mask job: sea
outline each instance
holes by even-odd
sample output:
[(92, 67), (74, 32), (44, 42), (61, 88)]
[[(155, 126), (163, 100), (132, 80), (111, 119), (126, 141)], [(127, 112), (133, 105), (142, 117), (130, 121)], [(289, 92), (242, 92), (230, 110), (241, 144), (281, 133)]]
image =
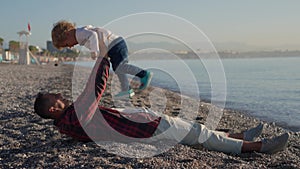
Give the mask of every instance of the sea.
[[(154, 73), (151, 85), (174, 91), (192, 97), (209, 102), (224, 102), (225, 108), (233, 109), (241, 111), (248, 115), (270, 123), (272, 122), (288, 130), (299, 132), (300, 128), (300, 57), (266, 57), (264, 58), (237, 58), (215, 59), (178, 59), (130, 60), (131, 64), (150, 70)], [(77, 62), (76, 65), (92, 67), (93, 62)]]

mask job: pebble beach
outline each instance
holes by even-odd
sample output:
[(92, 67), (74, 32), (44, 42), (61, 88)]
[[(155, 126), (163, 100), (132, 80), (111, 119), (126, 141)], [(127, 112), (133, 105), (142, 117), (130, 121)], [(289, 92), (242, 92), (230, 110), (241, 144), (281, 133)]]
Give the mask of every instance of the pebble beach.
[[(268, 123), (247, 115), (241, 111), (225, 109), (222, 117), (218, 124), (217, 129), (225, 129), (231, 132), (239, 132), (255, 126), (261, 122), (266, 123), (266, 127), (259, 139), (267, 137), (267, 138), (287, 132), (290, 132), (290, 138), (287, 148), (283, 151), (273, 154), (264, 154), (255, 152), (251, 153), (246, 153), (238, 155), (212, 151), (207, 150), (201, 147), (194, 147), (178, 144), (165, 152), (156, 155), (152, 157), (139, 158), (127, 157), (116, 154), (93, 142), (85, 143), (79, 142), (59, 133), (53, 124), (53, 120), (49, 120), (43, 119), (33, 113), (33, 105), (36, 95), (39, 91), (58, 92), (70, 99), (72, 96), (72, 79), (74, 66), (61, 64), (54, 66), (54, 64), (42, 65), (28, 65), (0, 64), (0, 124), (1, 128), (0, 133), (0, 168), (101, 168), (173, 168), (287, 168), (300, 168), (300, 132), (292, 132), (278, 126), (274, 123)], [(151, 91), (159, 90), (167, 97), (165, 113), (171, 116), (177, 116), (181, 109), (179, 100), (180, 96), (176, 93), (156, 87), (149, 87), (147, 90), (136, 94), (130, 101), (134, 106), (141, 107), (152, 107), (149, 98)], [(197, 116), (194, 120), (199, 123), (204, 123), (209, 110), (216, 108), (209, 103), (200, 101)], [(100, 104), (104, 106), (111, 107), (115, 106), (111, 92), (113, 89), (109, 82), (108, 88), (104, 94)], [(131, 144), (122, 144), (121, 148), (126, 149), (130, 148)], [(189, 99), (190, 103), (195, 102), (195, 100)]]

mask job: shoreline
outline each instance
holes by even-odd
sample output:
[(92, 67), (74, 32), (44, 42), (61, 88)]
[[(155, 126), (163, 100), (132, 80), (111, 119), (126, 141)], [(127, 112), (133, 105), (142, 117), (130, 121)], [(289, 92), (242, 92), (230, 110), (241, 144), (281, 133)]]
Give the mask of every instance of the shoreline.
[[(229, 106), (227, 107), (225, 102), (225, 109), (233, 111), (237, 111), (244, 115), (245, 116), (249, 116), (251, 118), (255, 118), (261, 120), (259, 121), (264, 121), (268, 123), (273, 123), (283, 128), (288, 131), (293, 132), (300, 132), (300, 127), (298, 126), (290, 126), (285, 123), (281, 122), (275, 122), (270, 119), (269, 120), (266, 116), (265, 118), (253, 115), (250, 113), (254, 113), (254, 111), (246, 110), (244, 109), (232, 108)], [(200, 97), (202, 103), (212, 104), (212, 101), (209, 99), (201, 99)], [(165, 90), (169, 90), (177, 94), (181, 94), (177, 91), (176, 91), (168, 89), (163, 89)], [(158, 85), (154, 87), (160, 88), (162, 88)], [(184, 97), (189, 97), (194, 98), (192, 97), (187, 95)]]
[[(110, 153), (102, 147), (92, 143), (85, 143), (77, 142), (63, 135), (59, 134), (52, 124), (53, 120), (46, 120), (42, 119), (33, 113), (33, 103), (36, 95), (39, 91), (60, 92), (69, 99), (72, 95), (72, 76), (73, 66), (69, 65), (31, 65), (27, 66), (6, 64), (8, 65), (0, 65), (0, 94), (2, 99), (0, 101), (0, 122), (2, 129), (0, 136), (0, 159), (1, 161), (0, 168), (112, 168), (239, 168), (300, 168), (300, 132), (289, 132), (291, 136), (287, 149), (281, 152), (272, 155), (259, 153), (247, 153), (239, 155), (221, 153), (207, 150), (203, 148), (195, 148), (178, 144), (167, 151), (150, 158), (130, 158)], [(136, 95), (131, 101), (133, 105), (138, 106), (155, 107), (155, 105), (160, 106), (159, 101), (152, 103), (147, 99), (153, 90), (161, 91), (166, 97), (166, 110), (164, 113), (174, 116), (181, 116), (182, 105), (178, 101), (180, 97), (171, 91), (151, 87), (145, 91)], [(240, 132), (261, 122), (259, 119), (245, 115), (242, 111), (225, 109), (222, 117), (216, 129), (227, 129), (231, 132)], [(262, 137), (269, 137), (280, 134), (287, 131), (273, 123), (269, 123), (262, 121), (267, 127), (263, 132)], [(201, 101), (199, 105), (199, 111), (195, 120), (196, 122), (203, 123), (209, 110), (215, 106), (208, 103)], [(105, 91), (101, 104), (105, 106), (112, 107), (114, 103), (111, 96), (111, 91), (115, 90), (113, 86), (108, 85), (108, 89)], [(188, 99), (189, 103), (195, 100)], [(125, 149), (130, 147), (123, 145)]]

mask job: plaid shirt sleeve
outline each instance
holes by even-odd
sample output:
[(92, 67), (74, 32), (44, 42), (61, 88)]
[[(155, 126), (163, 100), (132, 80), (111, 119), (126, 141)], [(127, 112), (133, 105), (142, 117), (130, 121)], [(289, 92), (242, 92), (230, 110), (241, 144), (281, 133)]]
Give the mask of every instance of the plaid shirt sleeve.
[(54, 125), (58, 127), (59, 131), (64, 134), (66, 134), (78, 140), (83, 141), (90, 141), (89, 135), (87, 135), (81, 125), (87, 124), (93, 117), (95, 112), (98, 107), (98, 104), (106, 87), (106, 83), (109, 75), (109, 68), (110, 64), (107, 58), (98, 57), (94, 67), (87, 83), (84, 90), (74, 103), (65, 110), (63, 116), (58, 120), (54, 120)]
[(77, 115), (77, 117), (81, 125), (86, 125), (92, 118), (93, 117), (96, 110), (106, 87), (107, 80), (109, 75), (109, 70), (110, 64), (107, 58), (99, 57), (98, 58), (87, 83), (84, 90), (74, 103), (74, 107)]

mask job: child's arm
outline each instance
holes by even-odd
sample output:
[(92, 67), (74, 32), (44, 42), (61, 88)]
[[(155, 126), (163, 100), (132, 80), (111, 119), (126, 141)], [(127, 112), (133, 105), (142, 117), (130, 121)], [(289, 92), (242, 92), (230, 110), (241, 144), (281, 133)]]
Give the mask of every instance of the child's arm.
[(97, 57), (97, 52), (91, 52), (91, 57), (94, 61)]

